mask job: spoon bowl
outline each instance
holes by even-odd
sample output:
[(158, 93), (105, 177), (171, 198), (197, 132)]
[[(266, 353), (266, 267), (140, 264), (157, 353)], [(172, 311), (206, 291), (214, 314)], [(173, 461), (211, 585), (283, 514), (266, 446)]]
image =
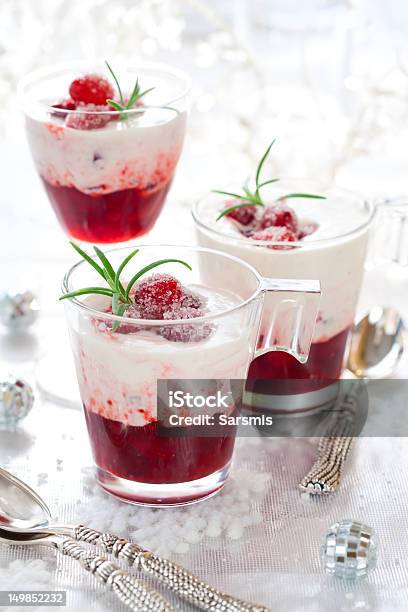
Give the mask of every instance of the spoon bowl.
[(388, 307), (375, 306), (359, 321), (355, 324), (352, 330), (347, 367), (357, 378), (379, 379), (387, 377), (394, 372), (404, 352), (406, 340), (406, 329), (402, 317), (395, 309)]
[(0, 467), (0, 544), (34, 545), (38, 544), (52, 547), (80, 562), (87, 571), (97, 575), (117, 596), (122, 602), (133, 610), (154, 610), (158, 612), (174, 612), (174, 608), (157, 592), (115, 565), (106, 559), (78, 546), (76, 542), (86, 542), (124, 561), (129, 565), (134, 565), (148, 575), (155, 578), (176, 595), (202, 609), (202, 602), (206, 601), (208, 605), (205, 609), (221, 606), (225, 609), (246, 612), (269, 612), (266, 607), (251, 604), (222, 592), (207, 584), (187, 570), (146, 550), (138, 545), (127, 541), (112, 534), (99, 532), (93, 529), (81, 526), (62, 526), (53, 524), (51, 512), (42, 498), (25, 483)]
[(43, 529), (49, 527), (51, 518), (51, 513), (47, 505), (41, 497), (25, 483), (20, 480), (6, 471), (0, 468), (0, 527), (7, 529), (9, 531), (34, 530)]
[(43, 544), (56, 546), (53, 534), (46, 531), (37, 531), (29, 532), (21, 531), (19, 532), (8, 529), (4, 529), (0, 527), (0, 543), (24, 545)]

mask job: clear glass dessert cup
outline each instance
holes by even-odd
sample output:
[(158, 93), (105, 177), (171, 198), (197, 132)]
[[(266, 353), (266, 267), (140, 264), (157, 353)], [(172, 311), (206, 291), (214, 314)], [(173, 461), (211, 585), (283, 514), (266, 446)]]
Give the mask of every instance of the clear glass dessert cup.
[[(192, 267), (192, 271), (177, 264), (166, 264), (166, 273), (173, 274), (190, 290), (208, 296), (208, 308), (205, 315), (195, 319), (153, 320), (119, 317), (106, 312), (106, 298), (98, 296), (65, 299), (65, 305), (80, 390), (99, 483), (109, 493), (130, 503), (167, 506), (191, 503), (212, 495), (222, 487), (227, 478), (235, 441), (236, 426), (210, 431), (203, 425), (192, 430), (183, 424), (177, 428), (177, 435), (165, 435), (157, 402), (157, 381), (196, 381), (209, 380), (228, 385), (233, 381), (245, 379), (249, 365), (254, 356), (273, 350), (286, 350), (304, 363), (307, 357), (315, 323), (320, 295), (319, 282), (311, 280), (277, 280), (263, 278), (247, 263), (227, 254), (203, 248), (144, 245), (125, 270), (131, 279), (135, 266), (144, 266), (156, 260), (169, 257), (183, 260)], [(67, 274), (63, 283), (63, 294), (94, 284), (98, 274), (84, 262), (79, 262)], [(265, 296), (276, 295), (276, 311), (268, 333), (258, 334)], [(115, 269), (130, 251), (126, 247), (109, 252), (109, 258)], [(194, 410), (187, 410), (187, 414), (194, 415)]]
[(72, 109), (52, 106), (66, 100), (71, 81), (87, 74), (97, 74), (112, 78), (103, 62), (73, 62), (38, 70), (26, 76), (19, 85), (19, 94), (24, 112), (27, 137), (34, 162), (58, 220), (69, 237), (79, 241), (95, 243), (121, 243), (145, 234), (152, 228), (162, 209), (172, 182), (184, 142), (189, 103), (190, 80), (185, 73), (164, 64), (114, 62), (114, 66), (125, 96), (130, 94), (137, 78), (143, 91), (154, 87), (134, 108), (120, 112), (105, 106), (88, 105)]
[[(300, 240), (286, 243), (251, 239), (241, 234), (230, 219), (225, 218), (215, 221), (224, 204), (222, 195), (211, 193), (194, 205), (193, 214), (199, 244), (204, 247), (218, 249), (242, 259), (255, 268), (261, 275), (301, 279), (316, 278), (321, 282), (322, 297), (309, 357), (306, 363), (301, 363), (290, 354), (282, 352), (271, 352), (253, 359), (248, 373), (247, 396), (248, 403), (259, 408), (273, 408), (277, 382), (288, 380), (286, 394), (305, 392), (305, 402), (298, 403), (287, 402), (288, 409), (295, 410), (295, 405), (302, 411), (307, 405), (306, 395), (310, 394), (311, 408), (316, 408), (314, 391), (329, 385), (340, 377), (350, 328), (355, 318), (356, 308), (362, 282), (369, 234), (374, 216), (374, 207), (359, 196), (342, 189), (325, 187), (311, 181), (283, 180), (263, 190), (262, 195), (265, 202), (269, 204), (285, 193), (308, 193), (325, 195), (328, 199), (320, 200), (304, 198), (288, 200), (288, 205), (294, 209), (301, 223), (316, 230)], [(260, 342), (267, 332), (276, 307), (276, 297), (271, 293), (266, 300), (260, 332)], [(231, 191), (237, 191), (235, 184)]]

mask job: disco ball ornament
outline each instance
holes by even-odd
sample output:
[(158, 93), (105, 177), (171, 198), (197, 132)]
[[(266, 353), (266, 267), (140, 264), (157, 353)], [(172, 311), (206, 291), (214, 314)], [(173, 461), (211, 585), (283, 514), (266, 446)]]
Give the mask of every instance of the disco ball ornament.
[(34, 395), (31, 387), (24, 380), (10, 376), (6, 380), (0, 382), (0, 429), (14, 429), (22, 419), (24, 419), (30, 411), (34, 402)]
[(378, 548), (378, 543), (376, 535), (373, 529), (358, 521), (354, 521), (350, 519), (346, 519), (336, 523), (330, 527), (324, 536), (323, 542), (321, 548), (321, 558), (324, 569), (326, 573), (334, 575), (342, 579), (353, 580), (364, 577), (376, 567)]
[(39, 305), (36, 297), (31, 291), (27, 290), (22, 292), (6, 292), (0, 293), (0, 324), (9, 331), (16, 332), (24, 332), (37, 320), (39, 312)]

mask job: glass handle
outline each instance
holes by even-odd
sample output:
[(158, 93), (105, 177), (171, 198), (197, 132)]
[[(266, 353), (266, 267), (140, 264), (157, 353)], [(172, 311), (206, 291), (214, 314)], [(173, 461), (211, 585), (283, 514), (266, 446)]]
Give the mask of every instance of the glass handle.
[(371, 238), (368, 258), (368, 266), (371, 267), (386, 262), (393, 262), (403, 266), (408, 266), (408, 197), (398, 197), (381, 200), (376, 203), (376, 211), (373, 230)]
[(264, 278), (261, 286), (266, 298), (271, 297), (272, 308), (269, 316), (270, 305), (264, 303), (263, 319), (258, 337), (256, 357), (270, 351), (284, 351), (290, 353), (301, 363), (305, 363), (308, 357), (319, 310), (321, 293), (320, 282), (315, 280), (270, 279)]

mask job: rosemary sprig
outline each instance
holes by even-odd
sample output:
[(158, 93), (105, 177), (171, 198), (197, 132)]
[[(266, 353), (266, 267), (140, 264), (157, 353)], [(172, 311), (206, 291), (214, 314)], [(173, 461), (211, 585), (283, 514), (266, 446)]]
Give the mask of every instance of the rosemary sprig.
[[(141, 89), (138, 77), (137, 79), (132, 92), (127, 102), (125, 101), (122, 90), (120, 86), (119, 81), (109, 63), (105, 59), (105, 63), (113, 78), (117, 87), (119, 95), (120, 102), (111, 99), (107, 99), (106, 102), (111, 106), (117, 110), (121, 112), (134, 108), (135, 104), (144, 96), (155, 88), (153, 87), (146, 90), (142, 92)], [(123, 114), (122, 117), (127, 115)]]
[[(122, 317), (129, 305), (133, 304), (130, 293), (135, 284), (144, 274), (158, 266), (168, 263), (179, 263), (192, 270), (191, 266), (182, 260), (176, 259), (166, 259), (158, 260), (144, 267), (135, 274), (126, 285), (126, 290), (120, 279), (122, 273), (127, 265), (139, 251), (139, 249), (133, 250), (121, 263), (116, 271), (105, 254), (98, 247), (94, 246), (95, 253), (102, 265), (100, 265), (89, 255), (73, 242), (70, 242), (71, 245), (84, 260), (95, 269), (108, 285), (107, 287), (87, 287), (70, 292), (60, 296), (59, 300), (67, 299), (89, 294), (103, 295), (112, 298), (112, 314)], [(114, 332), (118, 329), (120, 322), (115, 320), (111, 330)]]
[[(215, 193), (232, 197), (241, 201), (240, 203), (225, 209), (219, 214), (216, 220), (217, 221), (231, 212), (237, 209), (249, 206), (266, 206), (261, 196), (260, 191), (265, 186), (279, 181), (280, 179), (276, 178), (261, 182), (261, 172), (266, 161), (276, 140), (275, 138), (268, 147), (259, 162), (256, 170), (255, 181), (255, 190), (248, 189), (248, 181), (243, 185), (242, 190), (243, 193), (236, 193), (218, 190), (213, 190), (213, 193)], [(292, 198), (302, 198), (327, 199), (323, 196), (311, 194), (293, 193), (278, 197), (277, 202)]]

